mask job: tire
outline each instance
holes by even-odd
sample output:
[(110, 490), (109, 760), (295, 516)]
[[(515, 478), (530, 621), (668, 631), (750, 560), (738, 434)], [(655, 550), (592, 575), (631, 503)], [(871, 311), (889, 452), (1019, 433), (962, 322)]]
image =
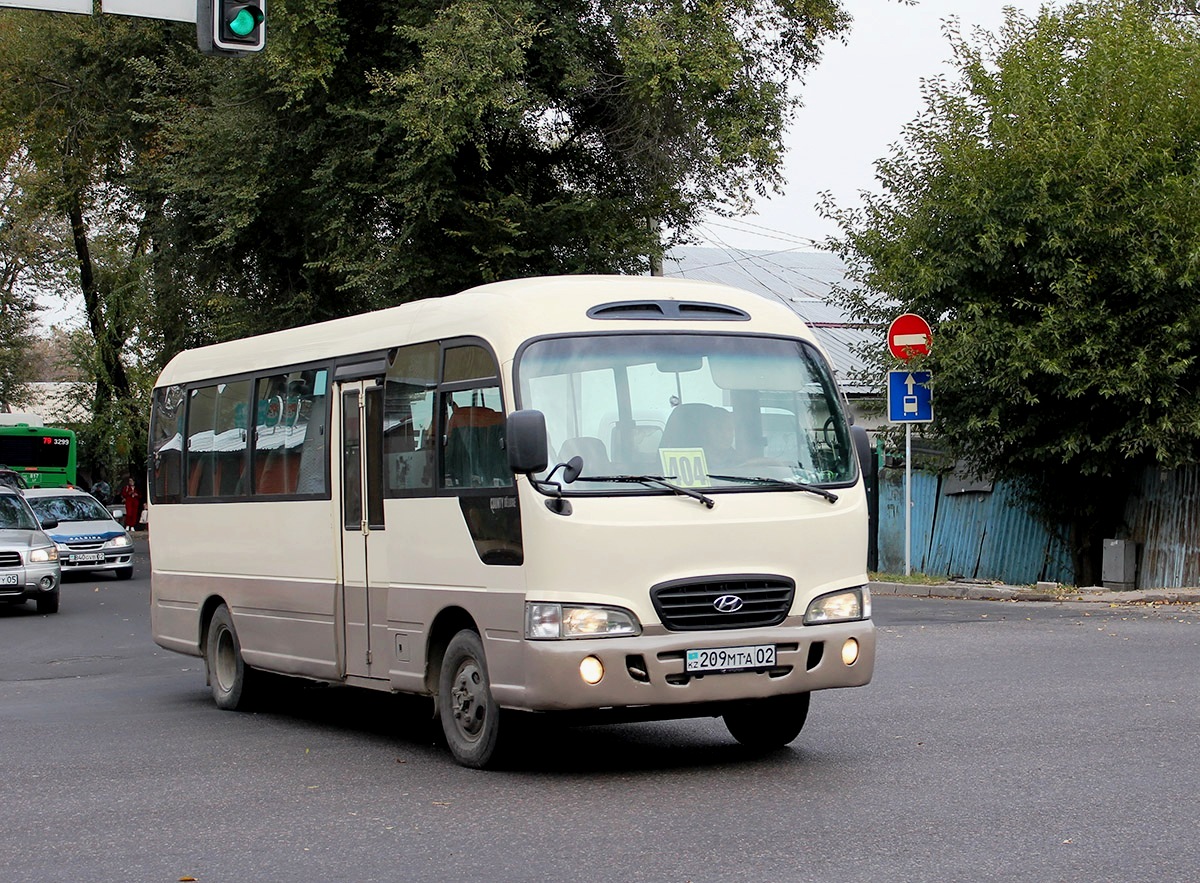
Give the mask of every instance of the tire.
[(770, 750), (784, 747), (797, 738), (806, 721), (810, 702), (810, 693), (803, 693), (750, 701), (729, 707), (723, 714), (723, 720), (730, 734), (741, 744), (756, 750)]
[(479, 635), (471, 630), (462, 630), (453, 637), (444, 653), (439, 679), (438, 708), (443, 732), (448, 746), (456, 761), (463, 766), (479, 769), (485, 768), (497, 761), (501, 719), (501, 711), (492, 696), (483, 645)]
[(219, 708), (227, 710), (247, 710), (254, 702), (259, 673), (245, 663), (229, 609), (223, 604), (215, 610), (210, 622), (205, 649), (205, 660), (208, 680), (215, 703)]
[(51, 593), (38, 596), (35, 601), (36, 609), (38, 614), (54, 614), (59, 611), (60, 601), (60, 593), (57, 589)]
[(115, 575), (118, 580), (128, 580), (132, 578), (133, 572), (132, 566), (121, 568), (114, 571)]

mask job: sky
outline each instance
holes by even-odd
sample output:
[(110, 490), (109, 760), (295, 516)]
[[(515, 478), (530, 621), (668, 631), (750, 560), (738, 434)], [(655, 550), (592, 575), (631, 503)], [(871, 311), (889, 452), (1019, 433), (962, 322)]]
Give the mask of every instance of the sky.
[(921, 80), (949, 71), (950, 45), (943, 32), (943, 22), (953, 16), (959, 19), (961, 33), (968, 36), (977, 26), (996, 33), (1004, 20), (1003, 7), (1010, 6), (1032, 16), (1043, 4), (1026, 0), (921, 0), (917, 6), (904, 5), (894, 0), (842, 0), (854, 21), (844, 43), (827, 42), (822, 60), (798, 90), (804, 106), (798, 111), (788, 136), (784, 173), (787, 180), (784, 194), (758, 201), (755, 215), (732, 220), (710, 217), (696, 232), (707, 246), (781, 250), (804, 248), (838, 231), (835, 225), (821, 217), (815, 207), (822, 191), (829, 191), (839, 207), (855, 206), (859, 191), (879, 192), (874, 179), (874, 164), (900, 136), (902, 128), (922, 111)]

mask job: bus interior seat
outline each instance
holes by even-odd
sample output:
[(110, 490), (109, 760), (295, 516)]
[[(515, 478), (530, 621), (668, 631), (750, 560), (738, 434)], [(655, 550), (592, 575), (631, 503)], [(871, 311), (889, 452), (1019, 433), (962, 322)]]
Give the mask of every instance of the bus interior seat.
[(445, 461), (445, 479), (449, 486), (470, 487), (508, 486), (512, 484), (512, 478), (503, 444), (504, 421), (502, 414), (484, 406), (461, 406), (454, 409), (447, 423)]
[(705, 403), (681, 403), (675, 407), (667, 419), (659, 444), (659, 448), (682, 448), (705, 447), (711, 444), (716, 432), (718, 416), (712, 406)]
[(572, 456), (579, 456), (584, 460), (584, 475), (600, 475), (607, 474), (611, 468), (611, 462), (606, 448), (602, 440), (596, 437), (576, 437), (565, 440), (560, 448), (559, 462), (567, 462)]

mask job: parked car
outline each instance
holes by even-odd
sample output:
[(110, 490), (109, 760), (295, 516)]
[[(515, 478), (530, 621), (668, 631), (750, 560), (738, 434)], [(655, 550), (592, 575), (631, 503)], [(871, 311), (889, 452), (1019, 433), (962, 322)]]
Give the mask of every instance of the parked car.
[(22, 492), (28, 487), (22, 475), (14, 470), (0, 466), (0, 486), (4, 486)]
[(56, 613), (59, 608), (60, 586), (60, 569), (58, 547), (43, 529), (56, 527), (53, 519), (40, 523), (22, 494), (0, 484), (0, 601), (14, 604), (34, 600), (39, 614)]
[(88, 493), (77, 488), (52, 488), (25, 490), (25, 498), (40, 519), (54, 519), (58, 524), (47, 532), (58, 548), (62, 573), (101, 571), (111, 571), (119, 579), (129, 579), (132, 575), (133, 544), (125, 529), (113, 519), (111, 511)]

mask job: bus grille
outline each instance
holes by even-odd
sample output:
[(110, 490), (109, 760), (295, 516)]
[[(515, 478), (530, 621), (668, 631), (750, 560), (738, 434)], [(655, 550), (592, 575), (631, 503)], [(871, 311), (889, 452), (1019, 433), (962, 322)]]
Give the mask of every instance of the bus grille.
[(714, 577), (698, 581), (692, 580), (671, 581), (651, 587), (651, 599), (662, 623), (668, 629), (678, 631), (761, 627), (778, 625), (790, 612), (795, 588), (794, 580), (776, 576), (735, 575)]
[(14, 551), (4, 551), (0, 553), (0, 567), (16, 567), (21, 565), (21, 557), (19, 553)]

